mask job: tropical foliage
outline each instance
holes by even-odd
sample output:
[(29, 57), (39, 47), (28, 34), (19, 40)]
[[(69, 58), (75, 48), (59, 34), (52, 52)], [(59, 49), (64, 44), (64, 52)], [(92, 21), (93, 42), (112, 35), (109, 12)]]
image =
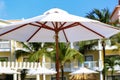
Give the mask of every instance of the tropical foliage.
[(39, 42), (35, 43), (37, 42), (33, 43), (34, 42), (30, 43), (25, 43), (21, 42), (21, 43), (23, 46), (23, 48), (15, 51), (15, 54), (17, 59), (22, 56), (22, 57), (27, 56), (29, 56), (29, 59), (27, 60), (31, 61), (36, 62), (34, 61), (39, 61), (42, 57), (42, 56), (47, 54), (47, 47), (51, 47), (52, 43), (45, 43), (43, 48), (42, 43), (37, 43)]
[(98, 40), (89, 40), (87, 41), (82, 41), (77, 44), (79, 47), (79, 51), (83, 54), (87, 51), (91, 50), (92, 48), (98, 44)]
[[(43, 47), (42, 44), (43, 43), (20, 43), (23, 45), (24, 49), (22, 50), (16, 50), (15, 53), (17, 58), (19, 58), (21, 56), (29, 56), (29, 59), (27, 60), (32, 61), (38, 61), (44, 56), (42, 55), (46, 55), (48, 57), (54, 62), (56, 61), (56, 55), (55, 57), (56, 53), (56, 50), (54, 46), (56, 45), (53, 43), (45, 43)], [(68, 44), (63, 43), (59, 43), (59, 55), (60, 67), (62, 72), (62, 76), (64, 77), (64, 66), (65, 62), (72, 62), (73, 60), (77, 60), (81, 62), (83, 61), (83, 55), (78, 51), (74, 49), (71, 49)], [(51, 48), (54, 50), (50, 51), (46, 50), (49, 48)], [(62, 79), (63, 80), (63, 77)]]
[(101, 22), (109, 24), (110, 22), (110, 17), (111, 13), (110, 13), (109, 9), (106, 8), (101, 10), (95, 9), (94, 8), (91, 12), (87, 13), (86, 17), (92, 19), (97, 20)]
[(119, 62), (120, 60), (119, 61), (120, 57), (120, 56), (109, 56), (105, 58), (105, 67), (106, 65), (104, 72), (105, 70), (106, 75), (107, 73), (107, 71), (110, 70), (111, 72), (112, 80), (113, 80), (113, 73), (115, 72), (114, 67), (115, 66), (120, 64)]
[[(62, 80), (64, 80), (64, 66), (66, 62), (70, 62), (70, 63), (74, 61), (75, 60), (77, 60), (82, 63), (83, 61), (83, 56), (80, 52), (75, 49), (71, 49), (69, 45), (64, 43), (59, 43), (59, 58), (60, 66), (62, 74)], [(56, 51), (55, 50), (57, 49), (55, 49), (51, 52), (50, 56), (53, 62), (54, 61), (55, 63), (56, 59), (55, 57)], [(52, 54), (52, 55), (51, 56), (51, 54)]]
[(40, 44), (38, 43), (39, 44), (33, 43), (27, 43), (19, 42), (22, 44), (23, 48), (15, 51), (15, 55), (17, 59), (22, 56), (26, 56), (34, 53), (40, 49), (41, 43)]

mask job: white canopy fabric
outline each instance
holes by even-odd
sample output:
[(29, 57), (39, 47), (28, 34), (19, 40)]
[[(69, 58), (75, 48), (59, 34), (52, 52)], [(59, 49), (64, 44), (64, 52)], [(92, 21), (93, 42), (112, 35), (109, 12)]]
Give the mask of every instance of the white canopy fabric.
[(52, 75), (58, 73), (54, 70), (45, 68), (46, 67), (42, 67), (37, 69), (32, 69), (28, 70), (28, 75), (38, 75), (36, 74), (43, 75)]
[(10, 68), (6, 68), (0, 67), (0, 74), (20, 74), (20, 72), (16, 72), (18, 71)]
[(86, 74), (95, 73), (99, 73), (95, 71), (84, 67), (79, 68), (81, 69), (75, 71), (71, 73), (69, 74), (71, 75), (82, 74)]
[(120, 70), (119, 70), (115, 73), (120, 73)]
[(70, 14), (63, 10), (56, 8), (46, 11), (43, 15), (42, 15), (32, 18), (24, 20), (23, 21), (12, 24), (7, 27), (0, 30), (0, 38), (2, 39), (13, 40), (27, 42), (54, 42), (55, 40), (55, 32), (56, 28), (58, 29), (59, 33), (59, 42), (71, 42), (87, 40), (104, 38), (108, 38), (113, 35), (118, 33), (119, 31), (120, 30), (116, 28), (106, 24), (102, 23), (98, 21), (93, 20), (81, 17)]

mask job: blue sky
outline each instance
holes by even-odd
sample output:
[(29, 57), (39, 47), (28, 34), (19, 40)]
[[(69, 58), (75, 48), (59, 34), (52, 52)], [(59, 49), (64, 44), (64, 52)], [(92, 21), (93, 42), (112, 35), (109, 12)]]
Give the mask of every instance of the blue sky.
[(112, 12), (116, 5), (118, 5), (118, 0), (0, 0), (0, 19), (10, 20), (11, 19), (20, 19), (25, 18), (25, 19), (37, 16), (42, 14), (46, 11), (52, 8), (59, 8), (65, 10), (70, 13), (75, 15), (82, 16), (83, 16), (83, 17), (93, 9), (96, 8), (96, 9), (100, 9), (107, 8)]

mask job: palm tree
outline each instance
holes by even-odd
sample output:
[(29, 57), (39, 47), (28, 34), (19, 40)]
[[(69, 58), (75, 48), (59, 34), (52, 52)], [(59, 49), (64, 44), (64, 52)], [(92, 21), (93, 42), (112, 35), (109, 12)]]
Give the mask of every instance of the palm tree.
[(110, 17), (111, 13), (110, 13), (109, 9), (105, 8), (101, 10), (95, 9), (94, 9), (89, 13), (87, 13), (86, 17), (92, 19), (97, 20), (101, 22), (109, 24), (110, 22)]
[[(44, 44), (44, 48), (42, 45), (42, 43), (35, 43), (37, 42), (33, 43), (34, 42), (30, 43), (26, 43), (20, 42), (23, 46), (23, 49), (19, 50), (16, 50), (15, 53), (17, 59), (20, 57), (28, 56), (28, 58), (29, 56), (28, 61), (33, 62), (37, 62), (35, 61), (39, 62), (40, 58), (41, 60), (44, 54), (45, 55), (47, 52), (47, 48), (48, 46), (51, 47), (52, 43), (48, 43)], [(21, 79), (24, 80), (26, 76), (26, 71), (28, 70), (24, 69), (21, 71)]]
[(22, 44), (23, 48), (23, 49), (16, 50), (15, 52), (14, 52), (17, 59), (22, 56), (22, 57), (27, 56), (36, 52), (41, 48), (41, 43), (29, 43), (19, 42)]
[(54, 43), (44, 43), (43, 47), (41, 44), (39, 51), (38, 49), (34, 54), (30, 54), (29, 59), (29, 61), (35, 61), (39, 60), (43, 58), (43, 56), (49, 57), (49, 51), (46, 49), (51, 48), (55, 47), (54, 46)]
[(106, 69), (108, 69), (106, 70), (111, 69), (111, 73), (112, 79), (113, 80), (114, 67), (115, 65), (119, 65), (119, 60), (120, 56), (110, 56), (106, 58), (105, 61)]
[[(79, 60), (81, 63), (83, 60), (83, 56), (80, 52), (75, 49), (71, 49), (68, 44), (63, 43), (59, 43), (59, 54), (60, 52), (59, 57), (60, 55), (59, 59), (61, 72), (62, 76), (61, 74), (62, 78), (62, 80), (64, 80), (64, 66), (65, 62), (72, 62), (74, 60)], [(52, 60), (55, 62), (56, 60), (55, 56), (56, 52), (55, 50), (57, 49), (54, 49), (51, 53), (50, 55)], [(52, 55), (51, 56), (51, 54), (52, 54)]]
[[(26, 50), (16, 50), (15, 53), (17, 58), (19, 58), (21, 56), (29, 56), (29, 59), (27, 60), (32, 61), (39, 61), (40, 59), (40, 57), (41, 59), (43, 55), (46, 54), (46, 56), (51, 58), (51, 60), (56, 61), (55, 55), (56, 53), (56, 49), (55, 49), (52, 51), (51, 52), (47, 51), (48, 46), (49, 47), (56, 48), (52, 46), (54, 46), (53, 43), (48, 43), (44, 45), (44, 47), (41, 46), (41, 43), (27, 43), (27, 44), (22, 42), (22, 44), (25, 49)], [(80, 61), (81, 63), (83, 60), (83, 55), (80, 55), (82, 54), (78, 51), (74, 49), (72, 49), (67, 45), (64, 43), (60, 43), (59, 46), (60, 50), (59, 48), (60, 55), (60, 59), (59, 57), (60, 63), (60, 65), (62, 73), (62, 80), (63, 80), (64, 74), (64, 69), (63, 71), (65, 62), (69, 61), (73, 62), (71, 61), (76, 59)]]
[(42, 43), (37, 42), (33, 42), (27, 43), (19, 42), (23, 45), (23, 49), (17, 50), (15, 51), (15, 55), (17, 59), (22, 56), (22, 57), (27, 56), (29, 56), (28, 60), (33, 62), (41, 60), (39, 59), (41, 58), (43, 58), (41, 57), (47, 53), (47, 48), (53, 46), (53, 43), (45, 43), (43, 48), (42, 46)]

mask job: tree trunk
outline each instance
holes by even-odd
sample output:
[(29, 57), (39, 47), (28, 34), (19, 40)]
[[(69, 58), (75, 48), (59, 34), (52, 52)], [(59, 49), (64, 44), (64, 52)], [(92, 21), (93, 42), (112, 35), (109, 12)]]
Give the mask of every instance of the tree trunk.
[(28, 70), (24, 69), (21, 71), (21, 80), (25, 80), (26, 74), (27, 72), (26, 71)]
[(112, 80), (113, 80), (113, 72), (114, 70), (112, 68), (111, 74)]
[(61, 72), (62, 80), (64, 80), (64, 72), (63, 65), (61, 65)]

